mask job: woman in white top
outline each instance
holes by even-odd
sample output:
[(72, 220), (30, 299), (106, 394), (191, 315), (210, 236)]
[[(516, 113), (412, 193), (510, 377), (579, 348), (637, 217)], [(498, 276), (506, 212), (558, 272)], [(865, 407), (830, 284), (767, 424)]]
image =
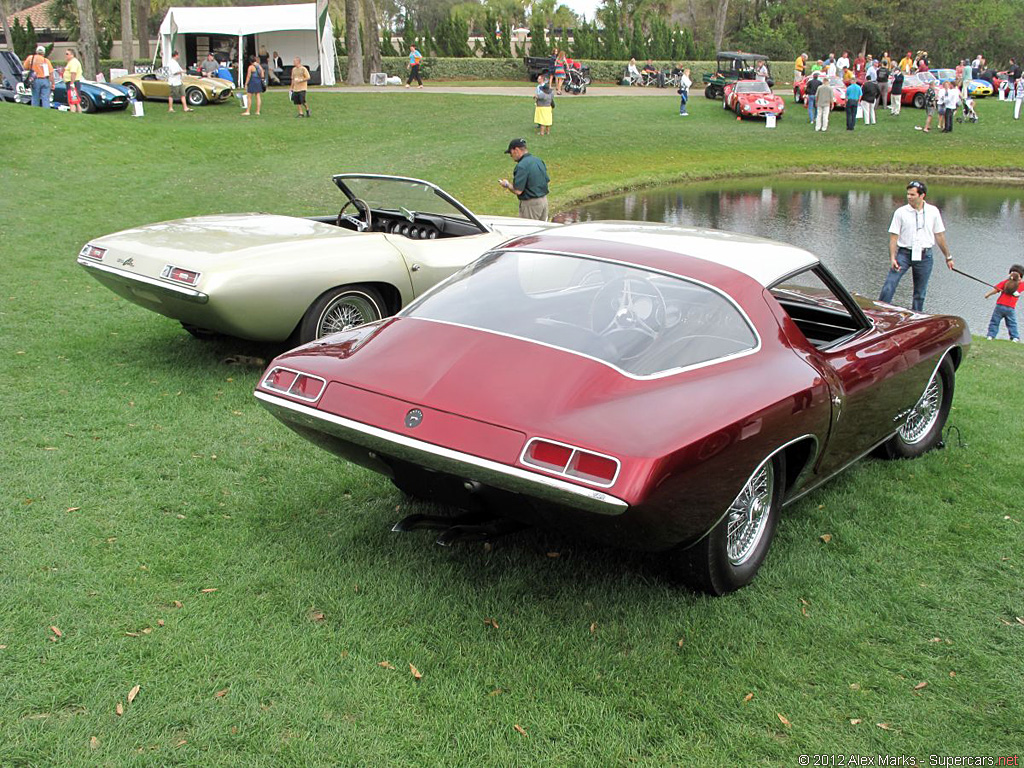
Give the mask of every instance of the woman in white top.
[(688, 91), (692, 83), (690, 76), (690, 68), (683, 68), (680, 77), (680, 84), (677, 92), (681, 98), (679, 116), (688, 116), (687, 108), (688, 96)]

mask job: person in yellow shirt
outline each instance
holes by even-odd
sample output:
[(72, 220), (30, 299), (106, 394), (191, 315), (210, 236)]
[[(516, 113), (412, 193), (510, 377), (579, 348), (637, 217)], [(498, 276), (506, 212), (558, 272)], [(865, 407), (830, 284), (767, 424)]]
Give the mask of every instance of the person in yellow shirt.
[(794, 67), (794, 83), (795, 83), (804, 76), (806, 64), (808, 58), (808, 54), (801, 54), (796, 57)]
[[(63, 74), (63, 80), (67, 85), (68, 103), (70, 111), (81, 113), (82, 111), (80, 100), (77, 95), (78, 85), (82, 79), (83, 70), (80, 61), (76, 58), (74, 49), (68, 49), (65, 53), (66, 59), (66, 63)], [(75, 94), (74, 99), (76, 103), (72, 103), (72, 94), (73, 90)]]
[(899, 61), (899, 68), (906, 74), (910, 74), (912, 71), (914, 62), (912, 53), (908, 51), (906, 55)]
[(45, 55), (45, 46), (39, 45), (34, 53), (24, 60), (23, 65), (27, 70), (31, 70), (34, 76), (31, 85), (31, 105), (49, 109), (51, 94), (54, 83), (54, 70), (52, 62)]
[(296, 56), (293, 60), (293, 67), (291, 73), (291, 96), (293, 103), (297, 106), (298, 112), (297, 117), (301, 117), (310, 118), (310, 111), (306, 102), (308, 83), (310, 76), (309, 70), (302, 65), (300, 57)]

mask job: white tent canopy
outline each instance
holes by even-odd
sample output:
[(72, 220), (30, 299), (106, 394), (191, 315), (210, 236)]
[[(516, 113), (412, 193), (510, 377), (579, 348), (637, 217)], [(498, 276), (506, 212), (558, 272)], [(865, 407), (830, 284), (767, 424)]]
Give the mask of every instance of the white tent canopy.
[(308, 65), (319, 65), (321, 85), (334, 85), (335, 55), (333, 26), (324, 2), (286, 5), (235, 7), (170, 7), (160, 27), (162, 63), (165, 67), (171, 58), (177, 36), (185, 34), (214, 35), (231, 35), (240, 38), (238, 44), (240, 72), (244, 73), (243, 50), (243, 37), (256, 35), (257, 51), (259, 45), (281, 51), (287, 63), (297, 54)]

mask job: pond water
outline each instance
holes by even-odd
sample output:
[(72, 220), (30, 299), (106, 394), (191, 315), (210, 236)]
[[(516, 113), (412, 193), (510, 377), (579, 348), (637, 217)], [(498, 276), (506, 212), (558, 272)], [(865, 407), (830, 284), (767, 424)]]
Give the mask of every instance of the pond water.
[[(569, 222), (606, 219), (654, 221), (687, 226), (709, 227), (758, 235), (802, 247), (816, 254), (847, 287), (870, 298), (876, 298), (888, 270), (888, 228), (894, 209), (905, 203), (905, 180), (902, 176), (889, 183), (803, 179), (726, 181), (640, 191), (590, 203), (556, 216), (556, 221)], [(947, 239), (958, 269), (992, 284), (1005, 277), (1011, 263), (1024, 263), (1024, 189), (989, 186), (959, 187), (934, 184), (926, 177), (929, 187), (928, 201), (940, 207), (947, 230)], [(984, 334), (996, 298), (985, 299), (986, 286), (946, 269), (939, 248), (935, 249), (936, 262), (928, 288), (925, 311), (956, 314), (967, 319), (974, 334)], [(893, 302), (909, 308), (912, 294), (912, 275), (905, 274)]]

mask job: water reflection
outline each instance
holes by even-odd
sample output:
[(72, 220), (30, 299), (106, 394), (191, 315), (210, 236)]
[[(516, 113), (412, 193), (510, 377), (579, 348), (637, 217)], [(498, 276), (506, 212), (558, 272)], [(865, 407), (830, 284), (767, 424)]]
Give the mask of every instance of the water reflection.
[[(871, 298), (877, 297), (888, 268), (888, 228), (894, 209), (906, 202), (902, 177), (889, 185), (810, 180), (753, 180), (672, 188), (639, 192), (594, 202), (559, 215), (556, 220), (566, 222), (606, 219), (656, 221), (687, 226), (709, 227), (758, 235), (804, 247), (818, 255), (849, 288)], [(1004, 278), (1010, 264), (1021, 259), (1021, 244), (1024, 240), (1024, 190), (1017, 188), (979, 187), (947, 187), (929, 184), (928, 201), (940, 207), (957, 268), (990, 282)], [(985, 286), (944, 269), (940, 253), (928, 289), (925, 310), (963, 315), (977, 334), (985, 331), (994, 299), (984, 300)], [(911, 305), (912, 276), (904, 276), (893, 302), (904, 306)]]

